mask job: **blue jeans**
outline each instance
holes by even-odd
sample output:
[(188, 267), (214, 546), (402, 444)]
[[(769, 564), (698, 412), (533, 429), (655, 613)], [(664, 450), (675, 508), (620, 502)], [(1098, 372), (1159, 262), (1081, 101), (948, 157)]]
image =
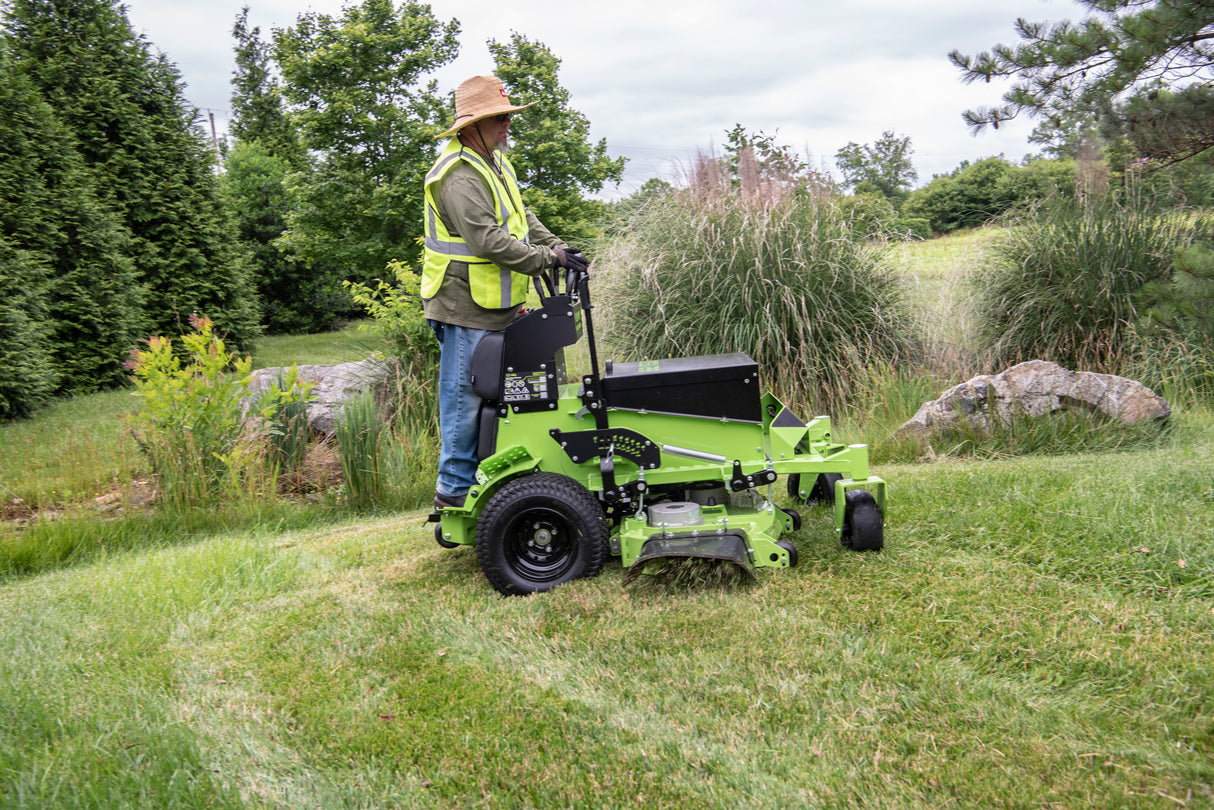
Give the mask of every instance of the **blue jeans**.
[(436, 493), (454, 496), (464, 495), (475, 483), (475, 472), (478, 466), (477, 452), (479, 433), (478, 416), (481, 400), (473, 391), (471, 383), (471, 362), (474, 350), (487, 331), (428, 320), (438, 340), (441, 349), (438, 384), (441, 442)]

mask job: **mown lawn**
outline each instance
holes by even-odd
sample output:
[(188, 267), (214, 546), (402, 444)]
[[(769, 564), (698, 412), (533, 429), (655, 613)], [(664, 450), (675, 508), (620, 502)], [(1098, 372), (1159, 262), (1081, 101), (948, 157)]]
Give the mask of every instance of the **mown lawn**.
[[(762, 569), (755, 585), (676, 591), (647, 582), (626, 589), (615, 560), (600, 577), (527, 598), (502, 599), (484, 580), (472, 549), (440, 550), (422, 511), (357, 518), (313, 505), (267, 510), (228, 530), (221, 514), (83, 522), (77, 552), (0, 575), (0, 808), (238, 808), (861, 807), (1214, 807), (1214, 413), (1178, 403), (1173, 432), (1157, 446), (1096, 454), (876, 466), (891, 487), (885, 552), (860, 556), (837, 546), (826, 510), (807, 510), (794, 570)], [(120, 391), (57, 405), (32, 421), (0, 426), (0, 494), (45, 510), (91, 498), (140, 474), (118, 419), (134, 399)], [(995, 234), (978, 232), (920, 245), (902, 257), (933, 335), (965, 334), (961, 279)], [(340, 335), (263, 340), (255, 366), (342, 362), (378, 348), (372, 335), (350, 331)]]
[(484, 581), (471, 550), (440, 550), (420, 512), (292, 532), (241, 532), (9, 582), (0, 587), (0, 804), (10, 807), (995, 807), (1153, 807), (1214, 806), (1214, 433), (1207, 419), (1187, 419), (1169, 448), (1098, 455), (886, 467), (892, 502), (885, 553), (859, 556), (836, 546), (825, 511), (811, 511), (795, 539), (801, 564), (788, 572), (763, 569), (757, 586), (689, 592), (623, 588), (618, 562), (598, 578), (534, 597), (503, 599)]

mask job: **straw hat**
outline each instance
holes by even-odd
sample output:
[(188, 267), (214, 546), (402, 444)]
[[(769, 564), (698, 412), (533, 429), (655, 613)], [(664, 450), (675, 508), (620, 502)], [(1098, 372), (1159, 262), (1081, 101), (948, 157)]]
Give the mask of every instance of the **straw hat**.
[(502, 82), (495, 76), (476, 76), (461, 83), (455, 93), (455, 104), (456, 116), (454, 126), (436, 137), (440, 138), (452, 136), (468, 125), (487, 118), (506, 113), (513, 113), (531, 106), (537, 102), (520, 106), (511, 105)]

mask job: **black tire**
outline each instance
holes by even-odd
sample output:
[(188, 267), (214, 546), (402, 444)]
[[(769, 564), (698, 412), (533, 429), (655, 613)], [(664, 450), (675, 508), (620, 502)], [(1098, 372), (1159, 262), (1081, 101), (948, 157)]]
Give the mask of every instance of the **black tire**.
[(597, 576), (605, 562), (608, 546), (608, 530), (604, 512), (599, 502), (582, 486), (566, 476), (540, 472), (510, 480), (491, 497), (479, 519), (475, 534), (475, 543), (480, 567), (492, 586), (504, 595), (521, 595), (546, 591), (572, 580)]
[(835, 483), (843, 479), (843, 475), (838, 473), (824, 473), (818, 475), (808, 498), (808, 503), (823, 505), (833, 505), (836, 499), (835, 492)]
[(798, 550), (789, 541), (783, 540), (777, 540), (775, 545), (787, 551), (789, 556), (789, 567), (791, 568), (796, 566), (798, 561)]
[(451, 549), (458, 548), (460, 544), (446, 540), (443, 536), (441, 523), (437, 523), (435, 527), (434, 533), (437, 544), (446, 549)]
[(780, 507), (781, 511), (782, 511), (791, 518), (792, 526), (792, 531), (799, 531), (802, 526), (802, 519), (800, 514), (794, 509), (786, 507)]
[(883, 547), (883, 517), (871, 493), (864, 490), (850, 490), (845, 495), (845, 515), (841, 535), (842, 544), (846, 547), (858, 552), (869, 551), (880, 551)]
[(794, 503), (807, 503), (811, 505), (833, 505), (835, 498), (835, 482), (844, 478), (840, 473), (822, 473), (817, 476), (813, 485), (809, 492), (803, 496), (801, 491), (800, 482), (801, 477), (799, 473), (792, 473), (787, 476), (787, 491), (790, 498)]

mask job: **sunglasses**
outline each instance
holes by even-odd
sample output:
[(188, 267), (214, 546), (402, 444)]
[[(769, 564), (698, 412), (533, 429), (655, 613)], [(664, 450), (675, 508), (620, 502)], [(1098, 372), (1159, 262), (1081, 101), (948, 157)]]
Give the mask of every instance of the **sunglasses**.
[(498, 123), (505, 124), (510, 122), (513, 116), (513, 115), (509, 113), (495, 115), (492, 120)]

